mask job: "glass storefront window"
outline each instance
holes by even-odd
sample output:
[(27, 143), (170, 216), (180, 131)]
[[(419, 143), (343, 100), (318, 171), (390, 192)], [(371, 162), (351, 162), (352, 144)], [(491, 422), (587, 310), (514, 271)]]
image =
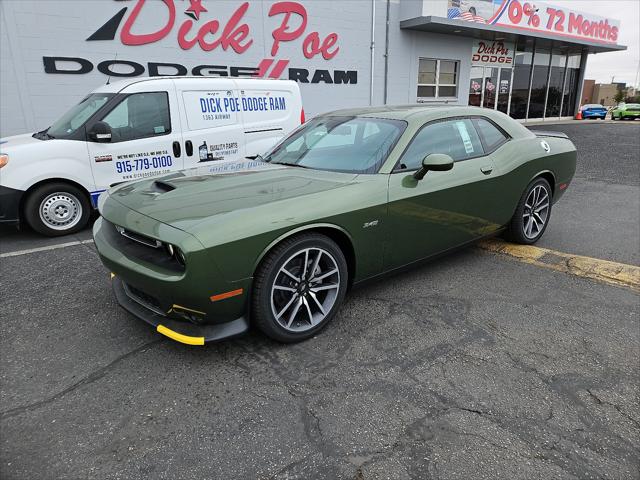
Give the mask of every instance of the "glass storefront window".
[(503, 67), (500, 70), (500, 77), (499, 82), (497, 88), (497, 110), (507, 114), (508, 109), (509, 97), (512, 69)]
[(553, 49), (551, 60), (551, 69), (549, 79), (549, 84), (546, 109), (545, 114), (545, 118), (555, 117), (559, 117), (560, 115), (564, 77), (567, 56), (565, 52), (559, 49)]
[(529, 41), (522, 43), (517, 44), (514, 70), (511, 101), (510, 116), (517, 119), (523, 119), (526, 117), (528, 96), (529, 92), (529, 85), (533, 52), (533, 41)]
[(533, 61), (534, 63), (529, 107), (528, 112), (528, 118), (542, 118), (545, 110), (545, 101), (548, 82), (550, 55), (550, 51), (542, 48), (536, 48)]
[(495, 108), (495, 103), (497, 90), (498, 76), (498, 68), (486, 67), (484, 73), (484, 94), (483, 107), (492, 109)]
[(579, 88), (578, 84), (579, 80), (581, 53), (569, 54), (567, 61), (566, 79), (564, 89), (562, 107), (562, 116), (573, 116), (575, 107), (576, 98)]
[(480, 107), (481, 105), (482, 90), (483, 72), (484, 68), (481, 66), (471, 67), (470, 79), (469, 98), (469, 106), (475, 106)]

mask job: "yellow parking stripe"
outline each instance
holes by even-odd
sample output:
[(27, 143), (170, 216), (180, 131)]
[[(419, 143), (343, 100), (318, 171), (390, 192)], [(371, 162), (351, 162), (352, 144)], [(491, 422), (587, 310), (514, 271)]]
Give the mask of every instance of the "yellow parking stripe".
[(204, 337), (194, 337), (181, 334), (170, 329), (161, 324), (157, 326), (157, 331), (162, 334), (178, 342), (190, 345), (204, 345)]
[(582, 277), (590, 278), (601, 282), (624, 287), (640, 292), (640, 267), (589, 257), (569, 254), (539, 247), (513, 244), (496, 239), (489, 239), (479, 243), (479, 247), (490, 252), (508, 255), (526, 263), (549, 269)]

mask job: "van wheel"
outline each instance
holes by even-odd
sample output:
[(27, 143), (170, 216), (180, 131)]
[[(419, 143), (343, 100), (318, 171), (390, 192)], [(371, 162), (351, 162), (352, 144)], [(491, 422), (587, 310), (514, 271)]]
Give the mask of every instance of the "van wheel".
[(42, 185), (30, 193), (24, 205), (24, 213), (26, 221), (32, 229), (44, 235), (53, 237), (65, 235), (77, 232), (86, 226), (90, 215), (90, 204), (86, 194), (75, 186), (65, 183), (57, 182)]

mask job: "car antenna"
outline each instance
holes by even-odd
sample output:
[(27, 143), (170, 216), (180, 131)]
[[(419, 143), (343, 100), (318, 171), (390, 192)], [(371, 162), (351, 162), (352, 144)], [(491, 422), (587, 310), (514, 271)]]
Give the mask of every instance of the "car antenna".
[[(109, 75), (107, 80), (106, 85), (110, 85), (110, 81), (111, 75)], [(114, 64), (117, 60), (117, 51), (114, 56)]]

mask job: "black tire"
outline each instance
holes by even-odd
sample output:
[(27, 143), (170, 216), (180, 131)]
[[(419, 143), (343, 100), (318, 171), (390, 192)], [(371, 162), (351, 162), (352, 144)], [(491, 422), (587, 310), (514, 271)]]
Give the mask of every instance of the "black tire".
[[(259, 267), (255, 276), (253, 285), (251, 313), (252, 321), (264, 334), (277, 341), (285, 343), (299, 342), (314, 336), (331, 321), (339, 308), (346, 293), (348, 282), (348, 267), (343, 253), (337, 244), (328, 237), (315, 233), (308, 233), (294, 236), (277, 245), (266, 256)], [(311, 321), (307, 330), (294, 332), (279, 323), (272, 309), (272, 288), (286, 263), (296, 256), (296, 252), (303, 252), (308, 248), (321, 249), (330, 254), (329, 258), (335, 262), (339, 276), (338, 287), (331, 307), (321, 321), (313, 326)], [(299, 318), (294, 313), (293, 318)]]
[[(514, 214), (509, 224), (505, 233), (505, 238), (513, 242), (528, 245), (536, 243), (543, 235), (549, 223), (552, 207), (552, 197), (553, 193), (548, 181), (540, 177), (535, 179), (528, 185), (520, 199)], [(534, 236), (528, 236), (525, 232), (525, 223), (524, 219), (527, 200), (532, 191), (539, 186), (543, 187), (548, 196), (548, 209), (543, 226)]]
[[(70, 184), (62, 182), (46, 183), (38, 187), (29, 194), (24, 204), (24, 217), (29, 226), (37, 232), (47, 236), (54, 237), (75, 233), (85, 227), (90, 217), (91, 207), (87, 194), (80, 189)], [(61, 221), (56, 224), (56, 218), (50, 217), (48, 221), (44, 221), (40, 213), (41, 208), (46, 199), (49, 203), (57, 200), (51, 197), (59, 193), (59, 208), (70, 215), (70, 221), (65, 225), (65, 221)]]
[(616, 120), (615, 116), (612, 112), (611, 116), (611, 120), (614, 121)]

